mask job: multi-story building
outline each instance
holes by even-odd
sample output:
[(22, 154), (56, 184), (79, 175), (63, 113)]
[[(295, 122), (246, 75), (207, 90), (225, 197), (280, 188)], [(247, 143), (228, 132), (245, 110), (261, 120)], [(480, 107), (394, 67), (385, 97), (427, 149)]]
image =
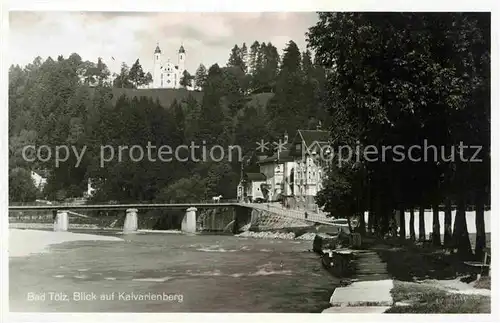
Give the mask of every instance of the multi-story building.
[(244, 173), (242, 178), (238, 186), (238, 190), (237, 197), (238, 195), (238, 200), (248, 202), (254, 201), (257, 199), (264, 199), (267, 194), (268, 187), (266, 183), (266, 178), (264, 174), (260, 173), (252, 173)]
[(295, 164), (293, 180), (294, 186), (294, 195), (303, 199), (308, 204), (314, 204), (314, 198), (319, 191), (323, 188), (323, 182), (328, 162), (325, 152), (329, 146), (329, 132), (318, 130), (298, 130), (296, 136), (291, 142), (290, 155), (294, 158)]
[[(329, 134), (327, 131), (315, 130), (298, 130), (290, 143), (285, 133), (283, 149), (268, 157), (264, 157), (258, 161), (260, 172), (258, 178), (260, 186), (264, 180), (268, 191), (268, 196), (267, 200), (275, 200), (280, 196), (285, 199), (299, 200), (304, 207), (310, 207), (315, 204), (314, 197), (323, 187), (322, 183), (324, 178), (328, 161), (324, 159), (322, 152), (328, 145)], [(252, 187), (252, 181), (250, 180), (253, 176), (243, 176), (239, 188), (238, 196), (244, 196), (245, 192), (249, 197), (248, 190), (244, 191), (244, 187)]]

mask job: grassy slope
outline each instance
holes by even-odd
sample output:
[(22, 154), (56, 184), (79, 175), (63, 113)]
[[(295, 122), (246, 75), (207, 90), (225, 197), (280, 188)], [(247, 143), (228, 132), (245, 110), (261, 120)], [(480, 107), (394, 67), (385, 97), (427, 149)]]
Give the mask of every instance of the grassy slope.
[(118, 98), (124, 94), (129, 98), (145, 96), (146, 97), (151, 98), (155, 101), (158, 99), (161, 105), (166, 108), (169, 108), (174, 101), (175, 100), (181, 102), (186, 99), (191, 95), (199, 102), (200, 102), (203, 96), (202, 92), (193, 91), (189, 91), (184, 89), (133, 89), (117, 88), (113, 88), (113, 105)]
[(403, 306), (393, 306), (385, 313), (491, 313), (491, 301), (490, 297), (475, 295), (452, 294), (428, 284), (423, 284), (408, 282), (394, 281), (394, 287), (391, 292), (395, 302), (404, 302), (409, 305)]
[[(203, 92), (190, 91), (183, 89), (135, 89), (113, 88), (113, 104), (123, 94), (130, 98), (143, 96), (151, 98), (156, 101), (158, 99), (161, 105), (166, 108), (170, 107), (174, 100), (181, 102), (188, 98), (191, 94), (198, 102), (201, 102), (203, 96)], [(250, 94), (247, 98), (247, 102), (246, 106), (260, 107), (265, 109), (269, 101), (274, 95), (273, 93), (260, 93), (256, 94)]]

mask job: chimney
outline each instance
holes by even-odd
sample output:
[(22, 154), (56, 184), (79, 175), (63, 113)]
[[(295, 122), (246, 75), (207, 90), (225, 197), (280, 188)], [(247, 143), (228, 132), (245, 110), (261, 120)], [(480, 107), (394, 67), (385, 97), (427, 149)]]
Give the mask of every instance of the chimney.
[(284, 136), (284, 142), (287, 143), (288, 143), (288, 135), (287, 131), (285, 131)]

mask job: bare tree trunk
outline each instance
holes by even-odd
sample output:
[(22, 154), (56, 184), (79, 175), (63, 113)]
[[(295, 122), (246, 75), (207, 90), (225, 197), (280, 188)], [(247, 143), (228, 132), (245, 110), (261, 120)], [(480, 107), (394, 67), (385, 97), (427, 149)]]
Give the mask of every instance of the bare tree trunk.
[(419, 241), (424, 241), (426, 237), (425, 230), (425, 218), (424, 216), (425, 212), (425, 208), (422, 206), (420, 206), (419, 209)]
[(382, 236), (384, 236), (388, 233), (389, 233), (390, 228), (389, 224), (391, 219), (394, 219), (394, 214), (392, 206), (388, 204), (387, 196), (384, 194), (382, 194), (381, 199), (381, 214), (379, 214), (380, 222), (380, 231)]
[(477, 260), (482, 260), (483, 256), (484, 249), (486, 246), (486, 238), (484, 218), (484, 201), (482, 196), (478, 196), (476, 200), (475, 213), (476, 235), (475, 256)]
[(369, 210), (368, 217), (368, 224), (367, 231), (370, 233), (374, 232), (373, 231), (374, 214), (373, 210)]
[(452, 218), (451, 201), (448, 197), (445, 202), (444, 227), (444, 246), (448, 248), (452, 245)]
[(401, 207), (400, 212), (400, 236), (402, 239), (406, 239), (406, 225), (405, 212), (405, 208), (403, 207)]
[(458, 250), (458, 254), (461, 259), (466, 260), (471, 259), (472, 253), (470, 241), (468, 232), (467, 228), (466, 217), (466, 206), (464, 197), (460, 196), (458, 200), (457, 209), (455, 220), (455, 226), (453, 234), (454, 245)]
[(365, 235), (366, 229), (366, 225), (364, 216), (364, 212), (363, 210), (359, 210), (358, 212), (359, 216), (359, 233), (363, 236)]
[(433, 211), (433, 225), (432, 238), (432, 242), (434, 246), (441, 246), (440, 226), (439, 219), (439, 205), (435, 202), (432, 207)]
[(366, 224), (364, 214), (365, 216), (365, 203), (366, 199), (369, 194), (369, 190), (367, 190), (364, 182), (363, 178), (361, 178), (360, 195), (357, 200), (357, 210), (360, 218), (359, 219), (359, 230), (358, 232), (363, 236), (365, 235), (366, 231)]
[(410, 239), (413, 241), (415, 241), (416, 237), (414, 225), (415, 218), (414, 217), (414, 209), (412, 206), (410, 209), (410, 221), (409, 225), (410, 235)]
[(397, 227), (398, 227), (396, 219), (396, 214), (394, 213), (399, 213), (399, 211), (395, 212), (391, 210), (390, 214), (388, 215), (390, 216), (389, 221), (389, 228), (392, 237), (397, 237)]
[(368, 217), (368, 231), (370, 234), (373, 233), (374, 222), (375, 218), (374, 209), (374, 200), (372, 194), (370, 194), (369, 204)]
[(383, 214), (381, 202), (381, 196), (380, 192), (377, 192), (376, 195), (375, 200), (374, 211), (374, 223), (373, 221), (374, 227), (374, 231), (375, 235), (379, 236), (383, 236), (382, 220)]

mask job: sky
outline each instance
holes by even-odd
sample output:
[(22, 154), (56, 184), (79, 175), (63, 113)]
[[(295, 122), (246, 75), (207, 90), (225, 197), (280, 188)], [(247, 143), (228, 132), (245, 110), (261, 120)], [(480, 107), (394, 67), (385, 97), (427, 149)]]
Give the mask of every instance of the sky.
[(76, 52), (85, 60), (97, 61), (98, 56), (102, 58), (112, 72), (118, 72), (122, 61), (131, 66), (138, 57), (145, 71), (151, 71), (155, 46), (159, 43), (165, 61), (168, 57), (176, 64), (178, 49), (182, 43), (186, 51), (186, 68), (192, 75), (201, 62), (208, 68), (215, 63), (226, 65), (232, 46), (246, 42), (248, 48), (256, 39), (260, 42), (271, 42), (281, 52), (289, 40), (294, 40), (302, 51), (306, 49), (306, 31), (317, 22), (317, 14), (313, 12), (291, 12), (261, 13), (257, 12), (239, 13), (155, 13), (133, 12), (54, 12), (32, 11), (10, 11), (9, 16), (9, 33), (10, 63), (24, 65), (33, 62), (35, 57), (40, 56), (45, 60), (49, 55), (55, 60), (60, 54), (66, 58), (72, 53)]

